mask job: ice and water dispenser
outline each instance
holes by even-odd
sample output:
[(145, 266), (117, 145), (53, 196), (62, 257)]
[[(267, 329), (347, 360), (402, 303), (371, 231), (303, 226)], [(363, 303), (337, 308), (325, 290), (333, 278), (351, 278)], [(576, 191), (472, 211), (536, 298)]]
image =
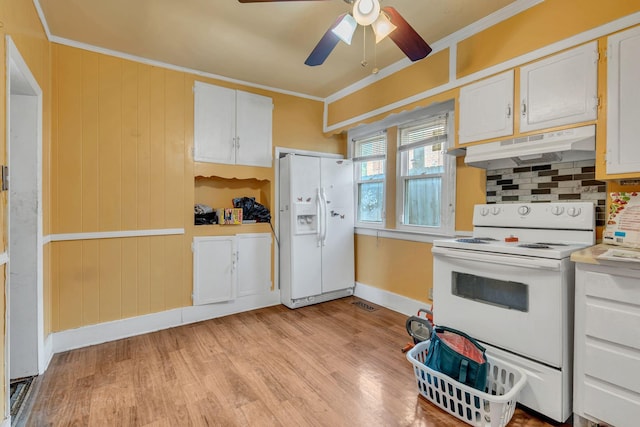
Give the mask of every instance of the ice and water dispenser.
[(311, 202), (297, 202), (293, 204), (294, 224), (294, 234), (315, 234), (317, 231), (318, 218), (317, 205)]

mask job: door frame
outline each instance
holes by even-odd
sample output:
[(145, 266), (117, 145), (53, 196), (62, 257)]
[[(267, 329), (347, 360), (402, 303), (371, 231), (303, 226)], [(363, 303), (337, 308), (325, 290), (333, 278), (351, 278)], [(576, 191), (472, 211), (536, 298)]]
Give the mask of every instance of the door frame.
[[(6, 141), (7, 165), (11, 159), (11, 96), (21, 90), (26, 95), (37, 97), (35, 149), (36, 155), (36, 211), (36, 300), (31, 302), (37, 318), (35, 327), (37, 331), (29, 331), (35, 335), (36, 362), (35, 374), (43, 374), (50, 358), (45, 350), (44, 321), (44, 263), (43, 212), (42, 206), (43, 192), (42, 142), (43, 138), (43, 93), (38, 83), (11, 37), (6, 35)], [(5, 317), (6, 326), (5, 341), (5, 375), (7, 379), (7, 401), (9, 398), (8, 388), (10, 376), (9, 366), (11, 362), (10, 357), (10, 276), (11, 256), (10, 252), (11, 216), (10, 212), (11, 200), (10, 193), (8, 193), (6, 210), (7, 232), (7, 263), (5, 283), (6, 306)], [(10, 166), (9, 172), (17, 165)]]

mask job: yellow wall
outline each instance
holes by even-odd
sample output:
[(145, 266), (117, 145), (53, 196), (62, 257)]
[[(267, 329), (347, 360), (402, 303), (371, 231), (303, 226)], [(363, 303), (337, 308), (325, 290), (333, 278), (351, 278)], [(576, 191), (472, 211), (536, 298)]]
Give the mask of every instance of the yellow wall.
[[(431, 244), (361, 235), (356, 235), (355, 245), (357, 264), (357, 278), (358, 282), (414, 299), (424, 301), (428, 300), (428, 288), (431, 287), (432, 265)], [(362, 260), (373, 260), (377, 262), (367, 263), (367, 268), (361, 268)]]
[[(47, 176), (49, 172), (49, 158), (51, 113), (50, 70), (50, 46), (32, 2), (23, 0), (2, 0), (0, 4), (0, 55), (2, 63), (0, 67), (0, 122), (0, 164), (6, 164), (6, 102), (7, 98), (5, 81), (7, 77), (6, 62), (6, 47), (5, 36), (9, 35), (17, 47), (31, 72), (37, 81), (43, 93), (43, 177)], [(7, 231), (6, 211), (7, 193), (0, 193), (0, 235), (1, 247), (0, 252), (5, 252), (7, 248)], [(7, 380), (3, 368), (0, 372), (0, 414), (8, 415), (5, 391), (7, 387)], [(6, 313), (6, 293), (3, 293), (0, 303), (1, 330), (6, 338), (6, 326), (4, 322), (4, 313)], [(48, 187), (46, 178), (43, 178), (43, 206), (45, 213), (49, 205), (50, 192)], [(50, 278), (45, 264), (45, 306), (50, 302), (50, 294), (48, 290)], [(6, 289), (5, 268), (0, 271), (0, 286)], [(44, 233), (47, 234), (50, 229), (49, 217), (45, 214), (44, 221)], [(50, 326), (49, 310), (45, 310), (45, 330), (49, 330)], [(0, 354), (3, 358), (1, 367), (5, 365), (4, 356), (4, 337), (0, 343)]]

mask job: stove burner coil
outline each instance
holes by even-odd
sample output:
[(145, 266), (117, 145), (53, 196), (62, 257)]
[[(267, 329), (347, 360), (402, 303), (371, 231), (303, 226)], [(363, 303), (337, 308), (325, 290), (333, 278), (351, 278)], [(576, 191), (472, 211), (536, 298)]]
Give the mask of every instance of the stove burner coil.
[(527, 244), (521, 244), (517, 246), (520, 247), (527, 248), (540, 249), (548, 249), (552, 248), (547, 244), (539, 243), (531, 243)]
[(456, 242), (466, 243), (479, 244), (484, 244), (488, 243), (488, 242), (482, 239), (476, 238), (459, 238), (461, 239), (456, 239)]

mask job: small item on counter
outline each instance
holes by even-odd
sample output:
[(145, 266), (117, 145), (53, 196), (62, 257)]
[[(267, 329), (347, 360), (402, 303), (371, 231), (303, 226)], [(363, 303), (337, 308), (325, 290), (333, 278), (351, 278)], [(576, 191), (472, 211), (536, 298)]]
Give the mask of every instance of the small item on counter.
[(226, 208), (217, 210), (218, 220), (218, 224), (233, 225), (237, 225), (242, 224), (243, 217), (243, 213), (242, 209), (234, 208)]
[(203, 204), (196, 204), (194, 207), (194, 225), (200, 225), (217, 224), (217, 215), (213, 208), (207, 205)]
[(517, 242), (519, 241), (518, 237), (511, 235), (512, 236), (505, 237), (504, 241), (507, 242)]
[(603, 234), (603, 243), (623, 246), (627, 247), (640, 248), (640, 196), (638, 192), (612, 192), (609, 196), (609, 213), (605, 230)]

